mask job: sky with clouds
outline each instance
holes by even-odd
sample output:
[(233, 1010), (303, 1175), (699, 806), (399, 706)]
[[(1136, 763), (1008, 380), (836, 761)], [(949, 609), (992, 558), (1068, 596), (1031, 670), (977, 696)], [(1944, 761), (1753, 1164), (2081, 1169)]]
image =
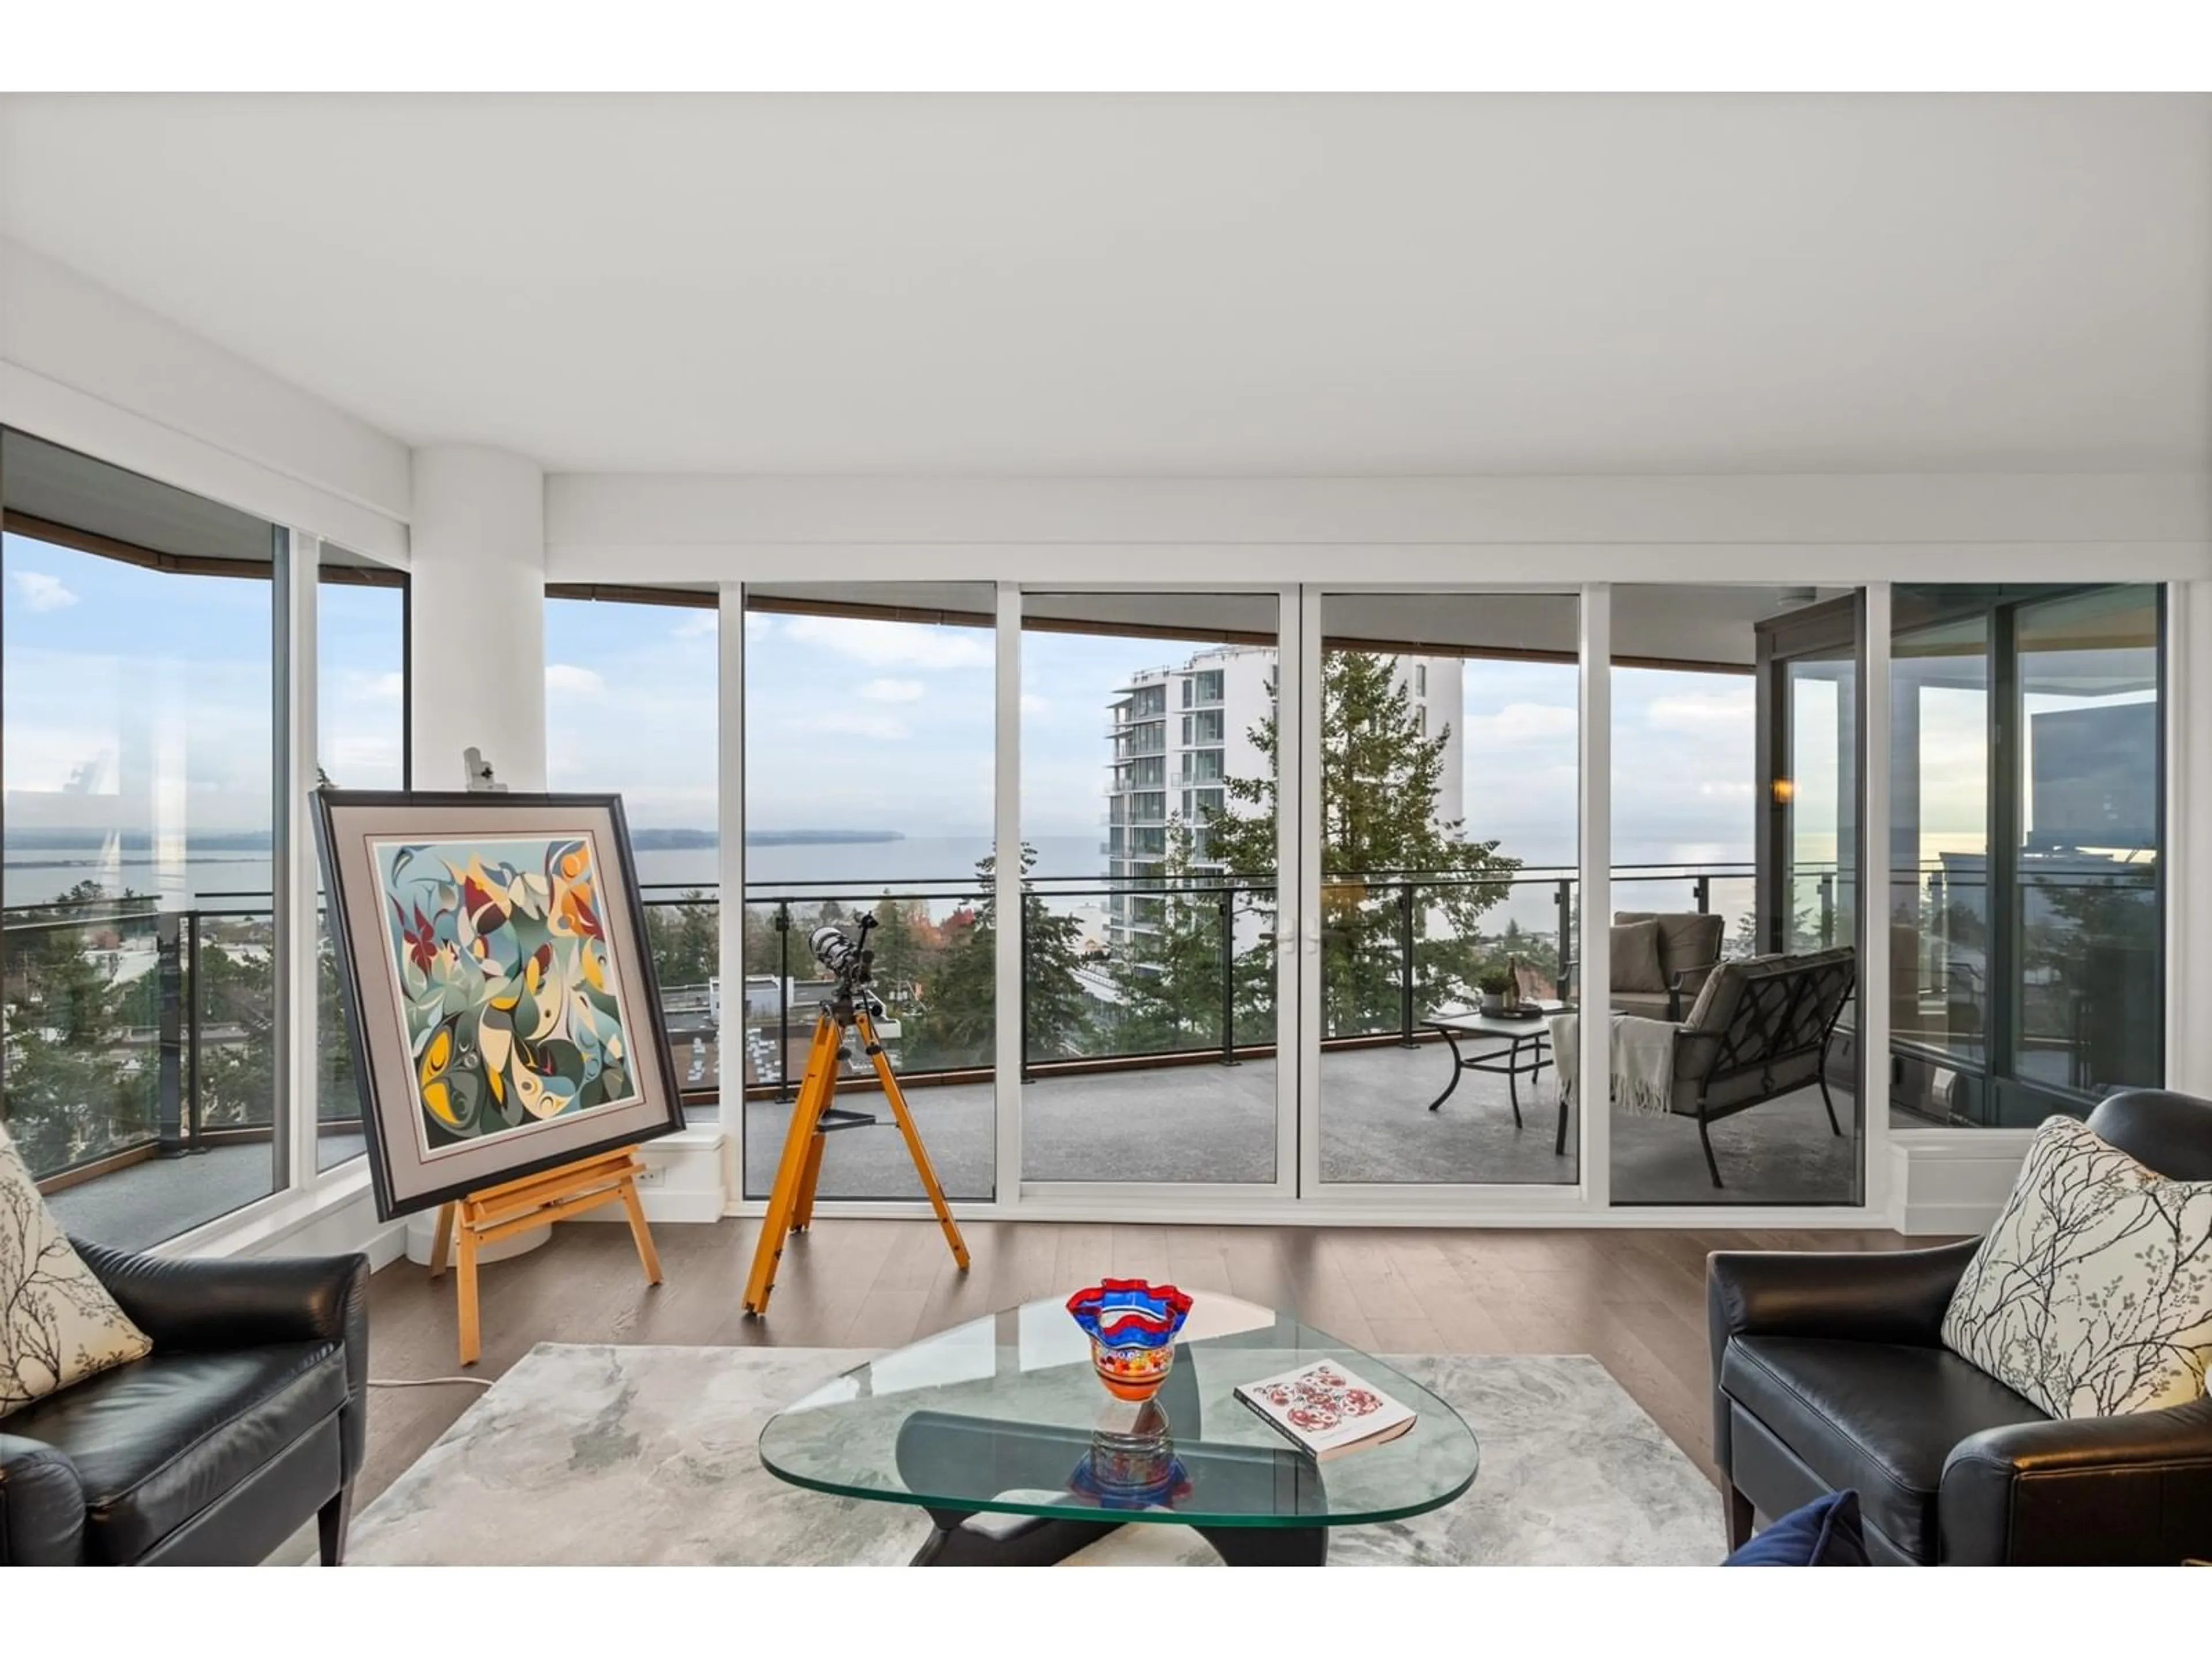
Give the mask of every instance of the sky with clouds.
[[(11, 823), (66, 822), (69, 804), (53, 799), (82, 769), (108, 793), (131, 755), (181, 751), (188, 822), (202, 830), (264, 828), (269, 822), (269, 585), (249, 580), (167, 575), (9, 535), (4, 544), (5, 775)], [(746, 732), (750, 819), (757, 829), (892, 828), (911, 836), (986, 835), (992, 818), (994, 650), (988, 630), (856, 618), (755, 614), (748, 617)], [(549, 787), (619, 790), (640, 827), (712, 827), (716, 806), (716, 614), (673, 607), (550, 600), (545, 615)], [(1615, 860), (1749, 860), (1753, 818), (1753, 683), (1749, 677), (1623, 668), (1615, 673)], [(1533, 866), (1572, 861), (1576, 845), (1577, 674), (1565, 665), (1468, 660), (1462, 677), (1467, 831), (1496, 838)], [(1024, 636), (1021, 711), (1024, 836), (1101, 838), (1108, 701), (1131, 672), (1187, 658), (1201, 644), (1034, 631)], [(347, 787), (397, 785), (401, 739), (399, 592), (331, 585), (320, 589), (322, 750), (329, 775)], [(1943, 817), (1978, 818), (1977, 731), (1969, 699), (1929, 732), (1923, 768), (1938, 795), (1960, 795)]]

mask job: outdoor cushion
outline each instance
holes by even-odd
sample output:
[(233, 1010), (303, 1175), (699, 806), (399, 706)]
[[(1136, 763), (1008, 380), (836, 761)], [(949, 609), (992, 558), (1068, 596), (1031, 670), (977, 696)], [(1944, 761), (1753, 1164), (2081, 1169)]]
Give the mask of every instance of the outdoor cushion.
[(1611, 989), (1617, 992), (1664, 993), (1668, 986), (1660, 964), (1658, 922), (1649, 920), (1612, 927), (1611, 933)]
[(1650, 921), (1658, 924), (1658, 950), (1662, 982), (1670, 986), (1678, 976), (1689, 975), (1684, 988), (1695, 988), (1698, 975), (1720, 960), (1724, 922), (1720, 915), (1698, 912), (1674, 913), (1617, 911), (1613, 919), (1616, 926)]

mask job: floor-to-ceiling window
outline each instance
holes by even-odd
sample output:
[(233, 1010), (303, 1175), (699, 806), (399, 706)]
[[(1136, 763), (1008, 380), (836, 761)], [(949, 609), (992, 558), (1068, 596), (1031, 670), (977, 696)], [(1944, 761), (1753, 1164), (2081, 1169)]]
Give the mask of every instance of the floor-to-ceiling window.
[[(860, 585), (748, 588), (744, 645), (745, 985), (720, 997), (726, 1045), (744, 1042), (745, 1195), (763, 1198), (770, 1188), (827, 979), (816, 967), (808, 940), (823, 925), (854, 929), (860, 915), (873, 915), (874, 988), (885, 1009), (878, 1028), (942, 1185), (951, 1199), (988, 1200), (997, 1188), (994, 1081), (998, 1020), (997, 933), (1002, 925), (994, 876), (995, 591), (990, 584), (940, 584), (893, 594)], [(817, 1192), (822, 1199), (921, 1199), (921, 1186), (866, 1057), (849, 1042), (842, 1061), (838, 1102), (864, 1116), (827, 1137)]]
[(269, 1194), (285, 1183), (270, 869), (276, 813), (276, 527), (13, 431), (0, 434), (5, 598), (0, 608), (0, 756), (6, 790), (0, 821), (5, 861), (5, 1035), (0, 1085), (6, 1127), (71, 1231), (130, 1249), (152, 1244)]
[(546, 786), (554, 792), (613, 793), (621, 796), (630, 834), (667, 1035), (687, 1112), (712, 1118), (720, 1085), (718, 1007), (718, 608), (714, 591), (629, 589), (557, 590), (545, 601)]
[(1892, 711), (1893, 1103), (1901, 1127), (1929, 1122), (2028, 1127), (2053, 1112), (2081, 1114), (2114, 1089), (2163, 1079), (2163, 622), (2161, 591), (2148, 584), (2079, 587), (1901, 586), (1895, 599)]
[(1612, 594), (1610, 1047), (1610, 1193), (1620, 1205), (1848, 1205), (1860, 1201), (1864, 1158), (1856, 1022), (1861, 658), (1858, 594), (1838, 590), (1674, 584), (1620, 586)]
[(1572, 995), (1579, 842), (1579, 603), (1572, 593), (1325, 594), (1322, 599), (1317, 742), (1320, 871), (1318, 1116), (1318, 1179), (1330, 1185), (1573, 1183), (1580, 1152), (1559, 1095), (1550, 1019)]
[(1278, 1179), (1276, 757), (1279, 600), (1274, 593), (1083, 594), (1024, 592), (1021, 659), (1021, 836), (1033, 860), (1024, 908), (1024, 1074), (1021, 1141), (1024, 1178), (1030, 1182), (1267, 1184)]
[[(320, 780), (336, 788), (403, 790), (408, 783), (407, 590), (404, 574), (329, 543), (320, 548), (316, 599), (317, 749)], [(361, 1100), (345, 1030), (336, 959), (321, 913), (317, 918), (318, 990), (312, 1054), (315, 1056), (318, 1168), (331, 1168), (364, 1153)]]

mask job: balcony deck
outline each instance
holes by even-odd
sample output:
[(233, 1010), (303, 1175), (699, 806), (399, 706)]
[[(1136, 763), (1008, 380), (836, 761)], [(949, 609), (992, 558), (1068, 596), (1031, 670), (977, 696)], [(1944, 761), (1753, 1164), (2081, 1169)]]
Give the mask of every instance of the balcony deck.
[[(1449, 1053), (1439, 1045), (1334, 1051), (1321, 1058), (1322, 1177), (1324, 1183), (1571, 1183), (1577, 1177), (1574, 1123), (1565, 1157), (1553, 1155), (1559, 1098), (1552, 1076), (1520, 1082), (1522, 1127), (1515, 1127), (1504, 1078), (1469, 1072), (1438, 1111), (1425, 1109), (1450, 1078)], [(1024, 1088), (1024, 1177), (1032, 1182), (1264, 1182), (1274, 1178), (1274, 1062), (1259, 1060), (1232, 1068), (1206, 1064), (1042, 1078)], [(1711, 1133), (1727, 1187), (1711, 1186), (1693, 1120), (1613, 1113), (1613, 1188), (1615, 1201), (1640, 1204), (1838, 1204), (1855, 1201), (1857, 1161), (1847, 1094), (1837, 1092), (1845, 1136), (1832, 1134), (1817, 1091), (1808, 1089), (1714, 1125)], [(944, 1186), (954, 1199), (987, 1200), (993, 1192), (993, 1088), (975, 1084), (908, 1089), (909, 1104)], [(822, 1197), (920, 1198), (920, 1187), (886, 1113), (884, 1127), (834, 1133), (827, 1140), (819, 1191)], [(747, 1104), (747, 1194), (763, 1196), (771, 1182), (790, 1108), (770, 1100)], [(881, 1107), (878, 1092), (841, 1088), (840, 1102), (864, 1109)]]
[[(1275, 1064), (1261, 1059), (1230, 1069), (1212, 1063), (1044, 1078), (1024, 1088), (1026, 1177), (1033, 1182), (1262, 1182), (1273, 1179)], [(1521, 1084), (1522, 1127), (1514, 1127), (1504, 1079), (1469, 1073), (1438, 1112), (1425, 1109), (1449, 1077), (1447, 1051), (1433, 1045), (1331, 1052), (1322, 1058), (1322, 1172), (1324, 1183), (1570, 1183), (1576, 1179), (1575, 1124), (1565, 1157), (1553, 1154), (1558, 1099), (1552, 1077)], [(1837, 1095), (1847, 1134), (1831, 1135), (1816, 1091), (1804, 1091), (1715, 1125), (1711, 1135), (1727, 1187), (1711, 1187), (1692, 1121), (1614, 1114), (1612, 1143), (1615, 1200), (1632, 1204), (1816, 1205), (1852, 1202), (1857, 1163), (1846, 1095)], [(271, 1148), (263, 1142), (218, 1146), (184, 1158), (149, 1159), (50, 1195), (52, 1210), (72, 1232), (125, 1249), (143, 1249), (253, 1201), (270, 1190)], [(993, 1091), (988, 1083), (908, 1089), (908, 1101), (946, 1191), (957, 1200), (988, 1200), (994, 1189)], [(836, 1133), (828, 1139), (819, 1192), (823, 1198), (920, 1199), (921, 1188), (886, 1112), (883, 1127)], [(790, 1108), (769, 1099), (747, 1103), (747, 1193), (762, 1196), (770, 1184)], [(359, 1136), (327, 1136), (320, 1152), (326, 1164), (359, 1152)], [(880, 1094), (853, 1086), (839, 1100), (865, 1110), (881, 1107)]]

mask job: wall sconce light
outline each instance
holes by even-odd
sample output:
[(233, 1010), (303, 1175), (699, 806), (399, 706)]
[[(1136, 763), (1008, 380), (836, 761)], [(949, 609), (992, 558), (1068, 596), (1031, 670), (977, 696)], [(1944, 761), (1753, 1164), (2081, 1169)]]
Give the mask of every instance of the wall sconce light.
[(1785, 777), (1776, 777), (1771, 781), (1771, 787), (1772, 803), (1778, 808), (1789, 806), (1794, 798), (1795, 787), (1793, 781)]

